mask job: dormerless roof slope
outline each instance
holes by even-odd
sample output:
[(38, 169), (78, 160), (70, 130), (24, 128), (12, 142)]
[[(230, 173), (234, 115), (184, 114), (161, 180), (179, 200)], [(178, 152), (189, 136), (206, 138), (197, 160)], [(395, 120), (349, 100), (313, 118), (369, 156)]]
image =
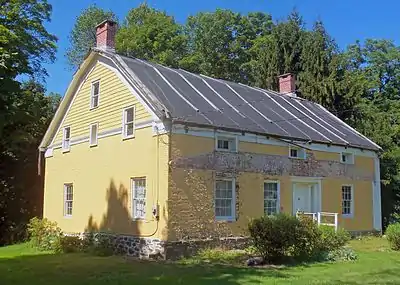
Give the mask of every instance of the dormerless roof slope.
[(117, 56), (118, 60), (123, 61), (123, 65), (140, 80), (154, 96), (158, 106), (163, 106), (165, 112), (169, 113), (173, 121), (197, 125), (262, 134), (305, 141), (317, 142), (354, 147), (373, 150), (380, 150), (379, 146), (343, 122), (320, 105), (303, 99), (270, 91), (192, 73), (179, 69), (174, 69), (132, 58), (123, 56)]

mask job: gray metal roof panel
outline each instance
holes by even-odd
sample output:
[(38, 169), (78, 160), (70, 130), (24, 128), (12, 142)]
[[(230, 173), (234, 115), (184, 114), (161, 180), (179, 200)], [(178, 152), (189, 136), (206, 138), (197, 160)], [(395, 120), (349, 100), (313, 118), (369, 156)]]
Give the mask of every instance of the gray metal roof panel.
[(193, 74), (186, 71), (173, 69), (131, 58), (120, 56), (126, 65), (165, 107), (165, 111), (169, 111), (172, 117), (178, 121), (251, 132), (302, 140), (307, 140), (344, 145), (348, 142), (350, 146), (378, 150), (378, 146), (351, 128), (315, 103), (302, 99), (280, 94), (275, 92)]

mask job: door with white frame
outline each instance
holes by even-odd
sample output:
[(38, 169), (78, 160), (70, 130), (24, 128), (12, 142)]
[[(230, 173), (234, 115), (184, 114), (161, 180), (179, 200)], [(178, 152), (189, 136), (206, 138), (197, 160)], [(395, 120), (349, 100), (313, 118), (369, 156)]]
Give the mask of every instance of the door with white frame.
[(320, 211), (320, 194), (319, 187), (318, 183), (303, 183), (293, 183), (293, 214), (296, 214), (298, 211), (308, 213), (314, 213)]

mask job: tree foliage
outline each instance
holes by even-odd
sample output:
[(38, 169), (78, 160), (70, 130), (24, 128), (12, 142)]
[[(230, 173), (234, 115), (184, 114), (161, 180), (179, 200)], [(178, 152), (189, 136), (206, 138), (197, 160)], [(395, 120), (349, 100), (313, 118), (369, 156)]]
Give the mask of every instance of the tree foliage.
[(67, 51), (66, 55), (68, 63), (72, 68), (76, 68), (83, 62), (84, 58), (87, 54), (91, 48), (96, 46), (96, 26), (105, 20), (117, 20), (115, 14), (111, 11), (106, 11), (94, 5), (85, 8), (77, 18), (74, 25), (69, 37), (70, 42), (70, 46)]
[[(15, 0), (3, 2), (0, 8), (0, 130), (0, 233), (0, 245), (13, 239), (14, 235), (20, 232), (18, 227), (25, 224), (33, 214), (40, 214), (42, 193), (41, 182), (37, 175), (37, 147), (52, 116), (57, 99), (44, 96), (44, 86), (39, 82), (47, 75), (42, 63), (51, 62), (55, 59), (56, 37), (45, 30), (44, 23), (50, 20), (51, 7), (46, 0)], [(18, 78), (29, 76), (30, 80), (21, 84)]]
[(119, 31), (116, 38), (116, 48), (120, 53), (156, 62), (170, 66), (177, 66), (179, 61), (183, 56), (186, 46), (186, 38), (180, 25), (176, 23), (173, 17), (169, 16), (164, 12), (156, 10), (144, 4), (129, 11), (125, 21)]

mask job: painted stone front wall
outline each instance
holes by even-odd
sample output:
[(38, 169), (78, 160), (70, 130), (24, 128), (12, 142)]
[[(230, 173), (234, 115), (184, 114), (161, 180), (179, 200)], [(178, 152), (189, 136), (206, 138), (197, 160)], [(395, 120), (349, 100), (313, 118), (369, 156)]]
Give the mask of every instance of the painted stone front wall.
[[(171, 140), (171, 163), (169, 183), (169, 240), (246, 235), (247, 224), (251, 218), (263, 216), (263, 184), (265, 180), (278, 180), (280, 184), (280, 208), (282, 212), (292, 213), (292, 201), (293, 193), (291, 177), (321, 177), (322, 194), (321, 205), (322, 211), (341, 213), (341, 185), (352, 184), (354, 188), (354, 216), (350, 218), (343, 218), (339, 214), (339, 225), (349, 230), (365, 231), (373, 229), (372, 186), (374, 166), (373, 158), (356, 156), (354, 165), (343, 164), (339, 162), (340, 154), (317, 151), (307, 151), (307, 160), (288, 159), (288, 147), (267, 145), (245, 142), (239, 142), (239, 153), (219, 152), (214, 151), (216, 142), (211, 138), (179, 134), (173, 134)], [(234, 177), (236, 181), (236, 222), (215, 221), (214, 210), (214, 182), (219, 177)]]

